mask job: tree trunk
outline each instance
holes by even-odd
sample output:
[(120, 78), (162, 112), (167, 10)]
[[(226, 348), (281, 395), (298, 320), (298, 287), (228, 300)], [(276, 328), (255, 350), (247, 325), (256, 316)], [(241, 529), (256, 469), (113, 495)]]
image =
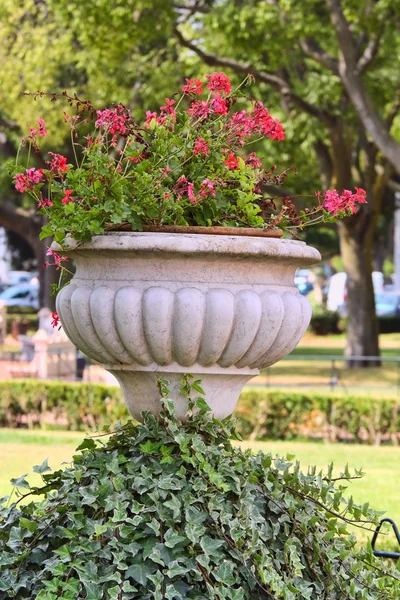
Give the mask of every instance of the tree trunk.
[(378, 322), (375, 311), (375, 305), (374, 292), (371, 274), (372, 273), (371, 246), (369, 239), (369, 231), (367, 227), (360, 227), (359, 219), (346, 219), (338, 224), (342, 258), (345, 271), (347, 275), (347, 340), (345, 355), (348, 359), (347, 363), (349, 367), (368, 367), (380, 365), (380, 359), (368, 360), (357, 358), (362, 356), (379, 357), (379, 336)]

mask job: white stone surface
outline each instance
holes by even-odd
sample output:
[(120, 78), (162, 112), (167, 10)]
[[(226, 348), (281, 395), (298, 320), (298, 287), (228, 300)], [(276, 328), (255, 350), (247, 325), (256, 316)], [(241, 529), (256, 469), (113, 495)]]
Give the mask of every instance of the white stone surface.
[(79, 244), (71, 240), (68, 249), (62, 251), (76, 261), (77, 271), (72, 281), (57, 297), (57, 307), (65, 332), (81, 351), (104, 365), (120, 382), (129, 410), (137, 419), (144, 409), (158, 415), (160, 406), (156, 380), (159, 375), (170, 381), (172, 397), (176, 398), (178, 413), (182, 419), (187, 408), (179, 392), (179, 383), (183, 373), (190, 373), (201, 380), (208, 402), (218, 418), (223, 418), (233, 411), (242, 387), (263, 368), (275, 363), (293, 350), (308, 326), (311, 315), (310, 303), (300, 295), (294, 284), (294, 275), (297, 268), (321, 260), (318, 251), (299, 241), (238, 236), (152, 233), (112, 233), (94, 237), (90, 243)]

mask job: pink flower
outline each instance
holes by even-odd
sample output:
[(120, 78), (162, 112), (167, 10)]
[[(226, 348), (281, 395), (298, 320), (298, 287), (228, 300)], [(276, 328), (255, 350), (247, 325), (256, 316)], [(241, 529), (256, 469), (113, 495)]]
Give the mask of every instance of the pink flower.
[(64, 194), (65, 194), (63, 198), (62, 199), (62, 204), (66, 205), (67, 204), (74, 201), (72, 197), (70, 196), (73, 194), (73, 190), (65, 190)]
[(209, 147), (207, 141), (203, 139), (205, 138), (199, 137), (196, 141), (193, 148), (193, 154), (198, 155), (209, 155)]
[(228, 106), (225, 99), (224, 99), (219, 95), (221, 94), (215, 94), (210, 103), (214, 112), (217, 114), (225, 115), (228, 114)]
[(201, 95), (203, 90), (202, 89), (202, 81), (196, 78), (192, 79), (188, 79), (186, 78), (185, 80), (187, 84), (182, 87), (182, 91), (183, 93), (188, 95), (192, 94), (197, 95)]
[(199, 195), (204, 198), (206, 198), (211, 195), (212, 197), (216, 197), (215, 184), (217, 182), (213, 182), (207, 178), (202, 181), (200, 188)]
[(209, 104), (205, 101), (197, 101), (192, 103), (190, 107), (187, 111), (187, 113), (195, 118), (197, 118), (206, 119), (209, 115), (211, 111), (211, 108)]
[(38, 119), (37, 122), (39, 126), (39, 127), (36, 131), (36, 135), (43, 137), (46, 137), (48, 133), (45, 127), (45, 123), (43, 119)]
[(43, 177), (43, 169), (38, 170), (34, 168), (31, 168), (26, 170), (26, 175), (30, 181), (34, 184), (36, 184), (40, 183)]
[(160, 107), (160, 111), (161, 110), (168, 113), (169, 114), (175, 114), (175, 109), (174, 111), (173, 105), (175, 104), (175, 100), (166, 98), (165, 99), (166, 104), (165, 105)]
[(38, 205), (38, 209), (46, 207), (50, 207), (54, 205), (54, 203), (50, 200), (47, 198), (45, 198), (44, 196), (39, 200)]
[(245, 160), (245, 164), (248, 165), (252, 166), (254, 168), (260, 168), (263, 166), (261, 161), (257, 156), (255, 152), (252, 152), (247, 156)]
[[(61, 262), (68, 260), (66, 256), (61, 256), (50, 248), (49, 248), (47, 252), (46, 251), (46, 256), (52, 256), (50, 257), (54, 258), (54, 265), (59, 266)], [(45, 263), (44, 267), (45, 266), (50, 266), (50, 263)]]
[[(324, 195), (324, 200), (321, 206), (322, 208), (336, 216), (340, 213), (347, 213), (354, 214), (357, 210), (357, 204), (365, 203), (367, 202), (366, 195), (366, 191), (360, 188), (356, 188), (356, 193), (353, 193), (349, 190), (343, 190), (341, 195), (335, 190), (327, 190)], [(316, 196), (320, 198), (320, 194), (318, 192)]]
[(235, 135), (239, 139), (243, 140), (252, 136), (254, 132), (255, 126), (252, 116), (248, 112), (243, 110), (233, 114), (230, 120), (226, 125)]
[(213, 91), (220, 92), (229, 95), (231, 91), (231, 83), (229, 77), (222, 72), (218, 73), (219, 72), (214, 72), (214, 73), (206, 75), (206, 77), (209, 81), (207, 88)]
[(226, 166), (227, 164), (228, 169), (231, 170), (235, 170), (239, 169), (239, 166), (238, 159), (233, 152), (230, 152), (227, 159), (223, 161)]
[(157, 120), (157, 114), (156, 112), (146, 111), (146, 115), (145, 126), (148, 128), (153, 120)]
[(58, 175), (62, 175), (62, 173), (66, 172), (70, 169), (69, 168), (67, 164), (67, 159), (65, 156), (51, 152), (48, 153), (52, 156), (53, 156), (52, 160), (46, 162), (50, 162), (50, 170), (54, 172), (57, 172)]
[(51, 324), (53, 328), (59, 327), (58, 326), (60, 321), (59, 316), (57, 312), (53, 312), (51, 316), (52, 318), (52, 322)]
[(187, 187), (187, 194), (189, 199), (192, 204), (196, 204), (197, 202), (197, 198), (194, 193), (194, 185), (192, 182), (188, 182)]
[(25, 174), (21, 173), (14, 177), (15, 181), (15, 186), (18, 191), (22, 193), (33, 189), (34, 185), (35, 185), (41, 182), (43, 178), (43, 170), (41, 169), (30, 168), (25, 171)]
[(98, 110), (97, 113), (98, 118), (95, 123), (95, 126), (105, 130), (114, 135), (118, 133), (123, 135), (127, 133), (127, 126), (128, 116), (123, 112), (125, 108), (121, 105), (118, 105), (117, 108), (111, 109)]

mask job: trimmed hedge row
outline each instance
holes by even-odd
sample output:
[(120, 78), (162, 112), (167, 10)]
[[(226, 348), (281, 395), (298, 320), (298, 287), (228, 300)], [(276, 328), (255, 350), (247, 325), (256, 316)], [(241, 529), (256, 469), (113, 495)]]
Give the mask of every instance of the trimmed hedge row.
[[(400, 444), (400, 399), (374, 399), (367, 397), (339, 397), (333, 394), (295, 393), (248, 387), (242, 394), (235, 414), (238, 420), (238, 429), (244, 438), (256, 440), (273, 439), (282, 440), (305, 439), (323, 439), (331, 441), (352, 441), (379, 445), (383, 443)], [(129, 415), (119, 387), (96, 384), (30, 380), (1, 380), (0, 385), (0, 427), (27, 427), (60, 428), (72, 430), (86, 430), (129, 419)]]
[[(317, 307), (313, 309), (313, 313), (309, 327), (309, 330), (318, 335), (329, 335), (341, 333), (346, 330), (346, 319), (339, 316), (337, 312), (328, 310), (321, 307)], [(392, 316), (390, 317), (378, 317), (379, 330), (381, 334), (396, 333), (400, 333), (400, 316)]]
[(275, 439), (283, 440), (296, 439), (322, 439), (334, 442), (342, 441), (373, 444), (390, 443), (396, 445), (400, 444), (400, 399), (378, 399), (367, 397), (341, 397), (334, 394), (321, 394), (312, 392), (296, 393), (253, 388), (249, 387), (243, 393), (235, 413), (239, 421), (239, 430), (243, 436), (254, 440)]

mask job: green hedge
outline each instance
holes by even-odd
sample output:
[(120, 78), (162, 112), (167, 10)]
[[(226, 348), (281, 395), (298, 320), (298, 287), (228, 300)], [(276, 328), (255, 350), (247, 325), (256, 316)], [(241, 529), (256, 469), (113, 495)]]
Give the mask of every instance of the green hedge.
[[(235, 414), (238, 420), (238, 429), (243, 437), (255, 440), (272, 439), (282, 440), (303, 439), (324, 439), (332, 441), (350, 441), (374, 444), (387, 443), (400, 444), (400, 399), (374, 399), (367, 397), (339, 397), (333, 394), (295, 393), (247, 387), (242, 394)], [(129, 419), (129, 415), (118, 387), (93, 384), (30, 380), (2, 380), (0, 384), (0, 427), (50, 427), (74, 430), (86, 430)]]
[(42, 427), (51, 426), (73, 430), (81, 430), (92, 429), (121, 420), (127, 420), (128, 412), (122, 400), (122, 395), (119, 387), (96, 384), (55, 381), (23, 380), (1, 380), (0, 385), (0, 426), (7, 427), (13, 427), (24, 426), (33, 427), (37, 426)]
[(239, 422), (239, 430), (243, 436), (256, 440), (271, 439), (287, 440), (292, 439), (322, 439), (332, 441), (348, 441), (378, 445), (382, 443), (400, 444), (400, 399), (377, 399), (369, 397), (341, 397), (334, 394), (320, 394), (312, 392), (296, 393), (253, 388), (248, 387), (241, 397), (236, 412)]

